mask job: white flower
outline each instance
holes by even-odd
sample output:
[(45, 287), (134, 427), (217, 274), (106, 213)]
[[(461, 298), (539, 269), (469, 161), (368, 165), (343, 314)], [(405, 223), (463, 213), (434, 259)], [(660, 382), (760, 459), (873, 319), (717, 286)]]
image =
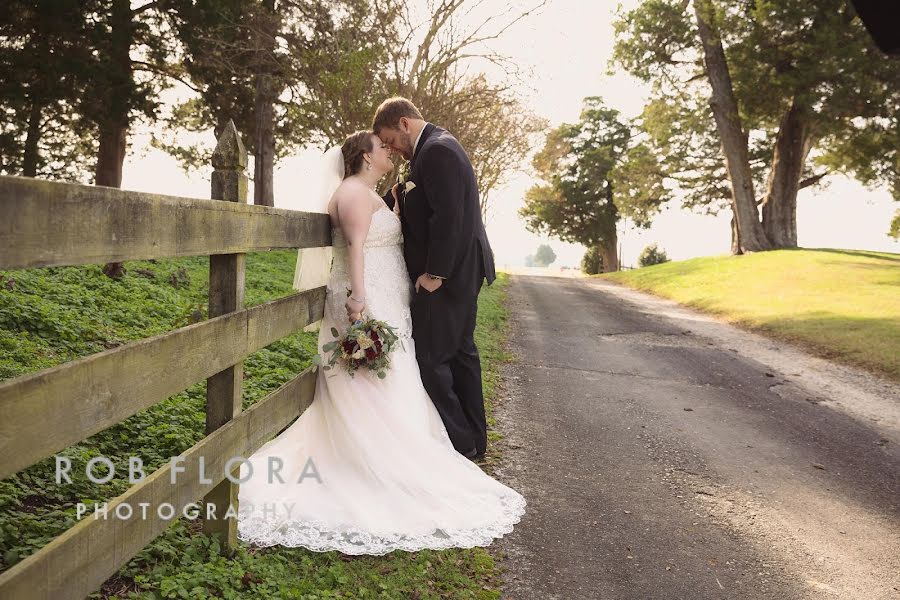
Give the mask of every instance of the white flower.
[(364, 350), (370, 348), (374, 346), (374, 341), (364, 332), (359, 332), (357, 335), (356, 341), (360, 348), (360, 349)]
[(407, 193), (414, 189), (416, 185), (412, 180), (405, 182), (404, 190)]
[(365, 350), (361, 348), (360, 349), (353, 353), (351, 356), (352, 359), (361, 359), (365, 357)]

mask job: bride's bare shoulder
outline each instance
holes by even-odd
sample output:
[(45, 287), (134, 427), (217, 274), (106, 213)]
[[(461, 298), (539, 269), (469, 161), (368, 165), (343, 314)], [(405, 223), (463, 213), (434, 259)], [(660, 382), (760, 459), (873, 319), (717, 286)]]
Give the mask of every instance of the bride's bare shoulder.
[(346, 178), (338, 187), (333, 196), (335, 203), (341, 207), (345, 207), (358, 205), (364, 207), (371, 203), (370, 198), (370, 191), (366, 186), (358, 182)]

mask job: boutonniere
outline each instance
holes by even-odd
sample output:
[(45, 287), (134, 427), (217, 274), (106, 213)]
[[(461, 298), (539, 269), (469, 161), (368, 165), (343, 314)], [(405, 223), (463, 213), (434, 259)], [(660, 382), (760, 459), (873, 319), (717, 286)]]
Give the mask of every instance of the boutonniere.
[(408, 161), (401, 164), (398, 170), (398, 182), (404, 182), (408, 180), (410, 175), (410, 169)]
[(404, 189), (405, 193), (409, 193), (412, 190), (416, 188), (416, 184), (413, 181), (410, 180), (406, 181), (404, 185)]

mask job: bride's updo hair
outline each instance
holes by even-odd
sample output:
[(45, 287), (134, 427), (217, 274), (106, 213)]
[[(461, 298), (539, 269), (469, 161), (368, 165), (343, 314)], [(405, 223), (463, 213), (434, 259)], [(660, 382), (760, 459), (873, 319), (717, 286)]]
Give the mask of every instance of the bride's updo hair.
[(364, 154), (372, 152), (374, 148), (372, 138), (373, 132), (369, 130), (362, 130), (351, 134), (344, 142), (341, 148), (344, 161), (344, 178), (357, 174), (362, 169), (364, 160)]

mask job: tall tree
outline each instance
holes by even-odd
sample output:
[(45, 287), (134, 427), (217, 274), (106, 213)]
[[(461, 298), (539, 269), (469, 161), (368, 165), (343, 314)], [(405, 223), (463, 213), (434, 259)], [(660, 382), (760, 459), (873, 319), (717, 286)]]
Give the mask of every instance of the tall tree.
[(541, 267), (546, 267), (552, 264), (557, 258), (555, 253), (549, 245), (545, 244), (541, 244), (536, 251), (533, 258), (535, 265)]
[(275, 0), (262, 0), (257, 7), (253, 25), (254, 103), (254, 125), (256, 157), (254, 164), (254, 203), (258, 205), (274, 206), (274, 196), (273, 183), (275, 158), (275, 103), (280, 92), (278, 76), (284, 70), (278, 68), (276, 51), (277, 35), (281, 27), (279, 12)]
[(535, 144), (537, 135), (547, 130), (547, 121), (536, 116), (524, 106), (522, 100), (506, 86), (492, 83), (482, 74), (460, 81), (456, 86), (440, 94), (440, 103), (429, 97), (424, 98), (425, 103), (421, 108), (425, 118), (447, 129), (459, 139), (470, 158), (478, 181), (482, 218), (487, 220), (491, 199), (491, 192), (504, 184), (508, 176), (522, 167)]
[[(55, 170), (51, 160), (61, 164), (63, 174), (78, 169), (88, 149), (95, 149), (94, 184), (120, 187), (129, 129), (133, 120), (141, 114), (152, 120), (155, 115), (156, 95), (164, 84), (159, 74), (168, 53), (159, 20), (159, 2), (153, 1), (132, 8), (130, 0), (71, 0), (24, 2), (13, 0), (3, 5), (2, 31), (6, 34), (0, 46), (0, 69), (11, 75), (12, 84), (6, 83), (0, 87), (4, 112), (14, 117), (12, 127), (3, 125), (1, 143), (5, 155), (22, 139), (21, 161), (17, 164), (22, 174), (31, 175)], [(122, 263), (109, 263), (103, 271), (112, 277), (122, 277)], [(67, 147), (75, 150), (73, 159), (58, 157), (59, 150)], [(96, 146), (88, 140), (95, 132), (97, 140)], [(4, 170), (13, 162), (4, 158)], [(14, 88), (18, 83), (22, 91), (17, 95)]]
[(213, 129), (215, 139), (219, 136), (230, 119), (234, 121), (250, 153), (255, 155), (254, 112), (255, 100), (254, 69), (263, 57), (262, 52), (254, 52), (260, 38), (252, 28), (254, 0), (166, 0), (166, 13), (169, 26), (180, 44), (185, 83), (196, 95), (173, 107), (163, 116), (166, 126), (163, 136), (155, 133), (151, 143), (177, 158), (187, 171), (208, 166), (213, 147), (206, 148), (201, 145), (186, 145), (184, 132), (206, 133)]
[(0, 115), (0, 173), (33, 177), (86, 180), (94, 154), (92, 126), (76, 112), (76, 105), (84, 90), (84, 66), (91, 56), (83, 41), (88, 25), (79, 0), (36, 1), (10, 0), (0, 5)]
[(748, 138), (743, 128), (729, 68), (722, 43), (719, 22), (711, 0), (694, 0), (694, 9), (697, 21), (697, 32), (702, 45), (707, 77), (712, 93), (709, 103), (713, 113), (725, 157), (726, 167), (731, 182), (732, 204), (741, 249), (747, 251), (767, 250), (771, 247), (769, 241), (764, 234), (759, 219), (755, 200), (752, 175), (749, 162)]
[[(240, 130), (247, 132), (248, 150), (261, 162), (259, 139), (273, 139), (268, 134), (259, 138), (256, 107), (259, 103), (257, 65), (264, 61), (274, 83), (274, 162), (300, 147), (336, 145), (352, 132), (370, 126), (375, 109), (385, 97), (402, 93), (417, 103), (428, 119), (453, 131), (468, 150), (479, 179), (483, 213), (487, 210), (490, 191), (503, 183), (506, 176), (525, 161), (533, 135), (546, 126), (527, 111), (507, 82), (492, 83), (477, 71), (478, 62), (511, 65), (508, 60), (484, 47), (532, 12), (527, 10), (490, 16), (472, 26), (464, 24), (468, 5), (462, 0), (428, 1), (426, 18), (420, 23), (408, 0), (385, 0), (374, 4), (365, 0), (281, 0), (274, 6), (279, 17), (274, 48), (252, 40), (272, 40), (271, 32), (262, 36), (256, 20), (249, 17), (264, 0), (169, 0), (173, 25), (185, 47), (187, 73), (201, 96), (179, 106), (172, 112), (170, 132), (153, 143), (177, 157), (187, 169), (205, 165), (209, 148), (185, 145), (180, 133), (185, 128), (199, 133), (233, 119)], [(258, 171), (253, 187), (261, 188), (270, 177), (271, 170)]]
[[(539, 12), (547, 0), (509, 4), (502, 10), (473, 19), (473, 10), (479, 4), (460, 0), (428, 0), (422, 25), (417, 24), (418, 15), (406, 3), (400, 17), (399, 36), (392, 48), (387, 92), (408, 97), (421, 109), (425, 118), (447, 129), (457, 137), (469, 155), (478, 178), (483, 218), (487, 216), (490, 204), (490, 193), (505, 182), (507, 176), (522, 166), (537, 135), (546, 129), (547, 123), (533, 114), (513, 90), (526, 75), (515, 61), (491, 48), (492, 43), (501, 38), (512, 28)], [(479, 71), (488, 64), (501, 69), (505, 76), (491, 80)]]
[(392, 0), (373, 5), (363, 0), (354, 0), (338, 11), (327, 3), (311, 1), (304, 6), (302, 18), (310, 27), (294, 30), (287, 41), (298, 74), (287, 109), (289, 114), (299, 125), (292, 133), (292, 143), (298, 146), (311, 145), (323, 148), (340, 143), (353, 132), (368, 128), (377, 105), (388, 95), (391, 45), (401, 36), (399, 16), (404, 6), (403, 0)]
[(390, 38), (399, 0), (372, 3), (360, 0), (169, 0), (171, 23), (183, 45), (186, 73), (199, 96), (176, 106), (169, 118), (170, 127), (164, 136), (155, 138), (154, 144), (177, 157), (187, 169), (206, 166), (211, 148), (185, 144), (180, 134), (185, 128), (192, 132), (219, 131), (230, 118), (246, 136), (245, 142), (254, 159), (254, 203), (272, 205), (274, 198), (273, 174), (276, 162), (300, 147), (338, 142), (351, 132), (366, 127), (378, 102), (379, 79), (387, 66), (385, 40)]
[[(897, 127), (900, 65), (880, 55), (848, 3), (838, 0), (810, 3), (797, 0), (778, 2), (749, 2), (739, 0), (661, 0), (649, 0), (633, 10), (620, 14), (617, 24), (614, 62), (653, 86), (653, 97), (644, 114), (648, 129), (670, 173), (695, 207), (722, 204), (721, 186), (709, 185), (719, 171), (727, 173), (730, 188), (727, 200), (733, 211), (734, 252), (796, 246), (796, 199), (799, 189), (821, 182), (829, 173), (843, 171), (867, 183), (889, 184), (897, 178), (896, 146), (890, 139)], [(860, 156), (878, 163), (883, 169), (864, 169)], [(719, 146), (722, 159), (712, 161), (711, 148)], [(691, 148), (681, 157), (670, 150)]]
[[(158, 1), (150, 0), (144, 4), (132, 7), (130, 0), (84, 0), (82, 7), (91, 24), (85, 41), (91, 51), (91, 61), (85, 66), (86, 80), (85, 92), (78, 105), (79, 112), (96, 127), (99, 139), (94, 181), (97, 186), (121, 187), (124, 161), (127, 152), (129, 132), (135, 120), (143, 116), (149, 121), (155, 120), (159, 102), (158, 95), (168, 82), (164, 75), (170, 39), (163, 35)], [(124, 272), (122, 263), (108, 263), (104, 268), (104, 273), (113, 278), (120, 278)]]
[[(550, 235), (569, 242), (582, 244), (599, 254), (604, 272), (618, 270), (616, 226), (621, 214), (615, 197), (622, 195), (616, 187), (617, 169), (631, 169), (630, 176), (636, 178), (640, 166), (647, 167), (646, 152), (633, 142), (631, 127), (622, 121), (618, 112), (605, 106), (599, 97), (586, 98), (579, 124), (562, 124), (548, 133), (544, 147), (535, 155), (532, 165), (544, 183), (533, 186), (526, 194), (525, 204), (520, 212), (529, 230)], [(644, 188), (662, 194), (655, 202), (660, 203), (668, 199), (659, 177), (651, 167), (641, 174)], [(633, 207), (627, 197), (623, 204), (628, 210), (640, 215), (643, 209)], [(638, 226), (649, 226), (649, 218), (638, 220)], [(646, 198), (643, 207), (653, 203)]]

